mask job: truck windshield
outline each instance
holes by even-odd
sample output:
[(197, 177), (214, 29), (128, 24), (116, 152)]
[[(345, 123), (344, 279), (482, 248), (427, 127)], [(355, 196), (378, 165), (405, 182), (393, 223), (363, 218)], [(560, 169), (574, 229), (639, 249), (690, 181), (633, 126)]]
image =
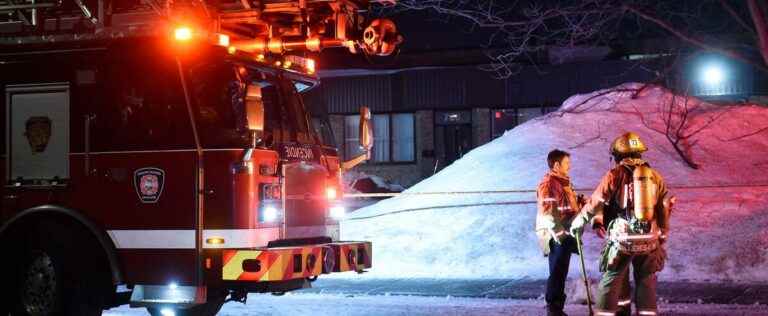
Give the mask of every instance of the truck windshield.
[(227, 63), (209, 63), (190, 68), (190, 94), (196, 105), (197, 124), (202, 145), (206, 148), (238, 148), (248, 145), (247, 120), (245, 114), (246, 91), (260, 90), (258, 101), (264, 104), (264, 132), (262, 136), (263, 145), (270, 147), (278, 143), (295, 142), (315, 144), (319, 142), (319, 138), (309, 126), (308, 114), (292, 82), (281, 77), (278, 71), (270, 69), (249, 68), (244, 66)]
[(312, 116), (312, 126), (316, 134), (320, 136), (322, 144), (326, 146), (335, 147), (335, 142), (329, 120), (327, 116)]

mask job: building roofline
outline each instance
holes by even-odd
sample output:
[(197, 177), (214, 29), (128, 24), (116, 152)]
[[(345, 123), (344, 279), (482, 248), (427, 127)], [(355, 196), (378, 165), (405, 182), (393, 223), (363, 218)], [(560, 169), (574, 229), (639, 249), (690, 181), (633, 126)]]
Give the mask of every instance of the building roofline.
[(407, 71), (424, 70), (449, 69), (453, 69), (472, 68), (477, 69), (480, 65), (464, 65), (460, 66), (431, 66), (409, 67), (393, 69), (366, 69), (362, 68), (338, 69), (318, 70), (318, 77), (322, 79), (326, 78), (343, 77), (368, 76), (371, 75), (389, 75)]

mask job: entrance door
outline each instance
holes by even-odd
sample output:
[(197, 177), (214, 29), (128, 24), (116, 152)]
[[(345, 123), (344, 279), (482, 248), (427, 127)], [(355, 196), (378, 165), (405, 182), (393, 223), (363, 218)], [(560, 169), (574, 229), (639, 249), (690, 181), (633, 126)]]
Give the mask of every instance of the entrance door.
[(471, 141), (472, 133), (471, 125), (453, 125), (442, 127), (445, 140), (444, 159), (448, 165), (449, 164), (460, 158), (471, 149)]
[(467, 111), (452, 111), (448, 112), (436, 112), (435, 123), (435, 147), (437, 162), (437, 170), (441, 169), (459, 159), (472, 149), (472, 135), (471, 112)]

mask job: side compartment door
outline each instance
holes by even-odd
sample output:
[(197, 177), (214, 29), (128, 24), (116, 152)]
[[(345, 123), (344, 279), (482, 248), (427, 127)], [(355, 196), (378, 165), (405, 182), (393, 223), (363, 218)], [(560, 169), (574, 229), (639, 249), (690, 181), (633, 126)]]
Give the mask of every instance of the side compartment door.
[(6, 117), (6, 185), (4, 206), (20, 209), (46, 203), (51, 190), (58, 190), (64, 188), (70, 178), (69, 162), (70, 140), (70, 89), (68, 83), (48, 83), (44, 84), (12, 85), (5, 86)]
[(194, 281), (196, 258), (194, 232), (195, 215), (196, 157), (192, 133), (177, 72), (167, 60), (137, 61), (135, 56), (127, 55), (122, 63), (110, 63), (104, 68), (101, 83), (103, 99), (91, 105), (88, 138), (88, 187), (80, 200), (89, 200), (95, 218), (104, 223), (108, 234), (115, 244), (124, 269), (126, 282), (138, 284), (167, 284), (173, 282), (184, 285)]

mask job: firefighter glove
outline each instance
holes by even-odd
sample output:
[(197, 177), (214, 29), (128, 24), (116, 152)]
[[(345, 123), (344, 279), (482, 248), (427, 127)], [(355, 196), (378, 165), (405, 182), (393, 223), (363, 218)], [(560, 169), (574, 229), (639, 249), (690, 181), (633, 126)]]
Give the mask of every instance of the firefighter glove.
[(563, 241), (566, 237), (567, 236), (567, 232), (563, 230), (561, 230), (557, 232), (556, 233), (554, 229), (549, 229), (550, 234), (553, 240), (559, 245), (561, 245)]
[(584, 227), (587, 222), (587, 221), (586, 217), (582, 214), (580, 214), (576, 216), (571, 224), (570, 229), (570, 234), (574, 236), (578, 236), (580, 237), (583, 233)]

